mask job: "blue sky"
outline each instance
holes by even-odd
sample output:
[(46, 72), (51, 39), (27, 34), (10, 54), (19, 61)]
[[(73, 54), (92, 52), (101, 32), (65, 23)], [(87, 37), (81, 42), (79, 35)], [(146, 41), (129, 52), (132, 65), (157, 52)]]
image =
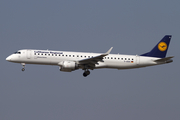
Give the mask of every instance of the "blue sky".
[[(74, 1), (70, 0), (33, 0), (29, 1), (19, 0), (0, 0), (0, 41), (1, 58), (0, 101), (0, 119), (5, 120), (23, 120), (42, 119), (47, 120), (51, 119), (56, 120), (67, 120), (71, 119), (76, 120), (83, 120), (102, 119), (107, 120), (112, 119), (117, 120), (121, 119), (126, 120), (134, 119), (132, 120), (158, 120), (160, 119), (167, 120), (171, 119), (176, 120), (180, 120), (180, 98), (179, 94), (180, 88), (179, 61), (180, 57), (179, 52), (180, 10), (179, 6), (180, 2), (177, 0), (168, 1), (168, 0), (135, 1), (129, 0), (113, 0), (109, 1), (105, 0), (94, 0), (88, 1), (78, 0)], [(130, 70), (118, 70), (104, 69), (91, 71), (91, 75), (86, 78), (82, 76), (83, 71), (79, 70), (69, 73), (60, 72), (58, 66), (26, 65), (26, 71), (22, 73), (20, 64), (16, 64), (5, 61), (7, 56), (20, 49), (42, 49), (74, 51), (91, 52), (98, 52), (102, 53), (107, 51), (110, 47), (114, 47), (111, 53), (115, 53), (137, 55), (145, 53), (149, 51), (161, 40), (164, 35), (172, 35), (172, 39), (170, 45), (167, 56), (175, 56), (174, 62), (169, 64)]]

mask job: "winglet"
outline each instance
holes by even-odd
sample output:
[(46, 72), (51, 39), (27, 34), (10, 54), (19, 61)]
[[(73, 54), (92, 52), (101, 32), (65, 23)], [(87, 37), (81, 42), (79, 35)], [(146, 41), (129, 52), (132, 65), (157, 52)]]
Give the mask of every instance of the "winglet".
[(110, 54), (110, 53), (113, 48), (112, 46), (105, 54), (106, 55)]

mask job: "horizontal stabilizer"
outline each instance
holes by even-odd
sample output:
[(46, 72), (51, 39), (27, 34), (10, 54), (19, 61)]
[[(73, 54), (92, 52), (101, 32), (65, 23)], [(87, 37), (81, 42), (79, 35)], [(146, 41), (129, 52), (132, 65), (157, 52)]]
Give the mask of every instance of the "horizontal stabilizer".
[(172, 62), (171, 58), (175, 57), (173, 56), (169, 57), (163, 58), (153, 61), (156, 62), (168, 62), (166, 63)]

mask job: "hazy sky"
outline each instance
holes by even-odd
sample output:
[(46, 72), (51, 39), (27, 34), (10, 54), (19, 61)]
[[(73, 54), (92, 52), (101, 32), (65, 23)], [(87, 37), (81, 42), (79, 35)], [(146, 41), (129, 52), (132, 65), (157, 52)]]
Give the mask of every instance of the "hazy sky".
[[(0, 120), (121, 120), (180, 120), (180, 76), (179, 72), (180, 66), (180, 46), (180, 1), (178, 0), (121, 0), (28, 0), (0, 0), (0, 49), (1, 53), (0, 102)], [(83, 71), (81, 70), (74, 71), (70, 73), (60, 72), (58, 66), (26, 65), (26, 72), (21, 71), (22, 65), (8, 62), (4, 59), (17, 50), (26, 48), (74, 51), (91, 52), (106, 52), (110, 47), (114, 47), (111, 53), (130, 54), (134, 55), (149, 52), (165, 35), (172, 35), (172, 38), (167, 56), (175, 56), (174, 62), (169, 64), (130, 70), (115, 70), (109, 69), (93, 70), (87, 78), (82, 77)]]

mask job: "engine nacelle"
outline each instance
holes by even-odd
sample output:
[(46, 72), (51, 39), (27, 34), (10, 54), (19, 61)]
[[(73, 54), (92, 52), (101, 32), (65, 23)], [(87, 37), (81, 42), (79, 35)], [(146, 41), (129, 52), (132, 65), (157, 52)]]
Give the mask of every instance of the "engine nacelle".
[(63, 61), (57, 64), (60, 66), (60, 71), (69, 72), (73, 71), (77, 69), (78, 69), (78, 67), (77, 63), (76, 63), (72, 61)]

